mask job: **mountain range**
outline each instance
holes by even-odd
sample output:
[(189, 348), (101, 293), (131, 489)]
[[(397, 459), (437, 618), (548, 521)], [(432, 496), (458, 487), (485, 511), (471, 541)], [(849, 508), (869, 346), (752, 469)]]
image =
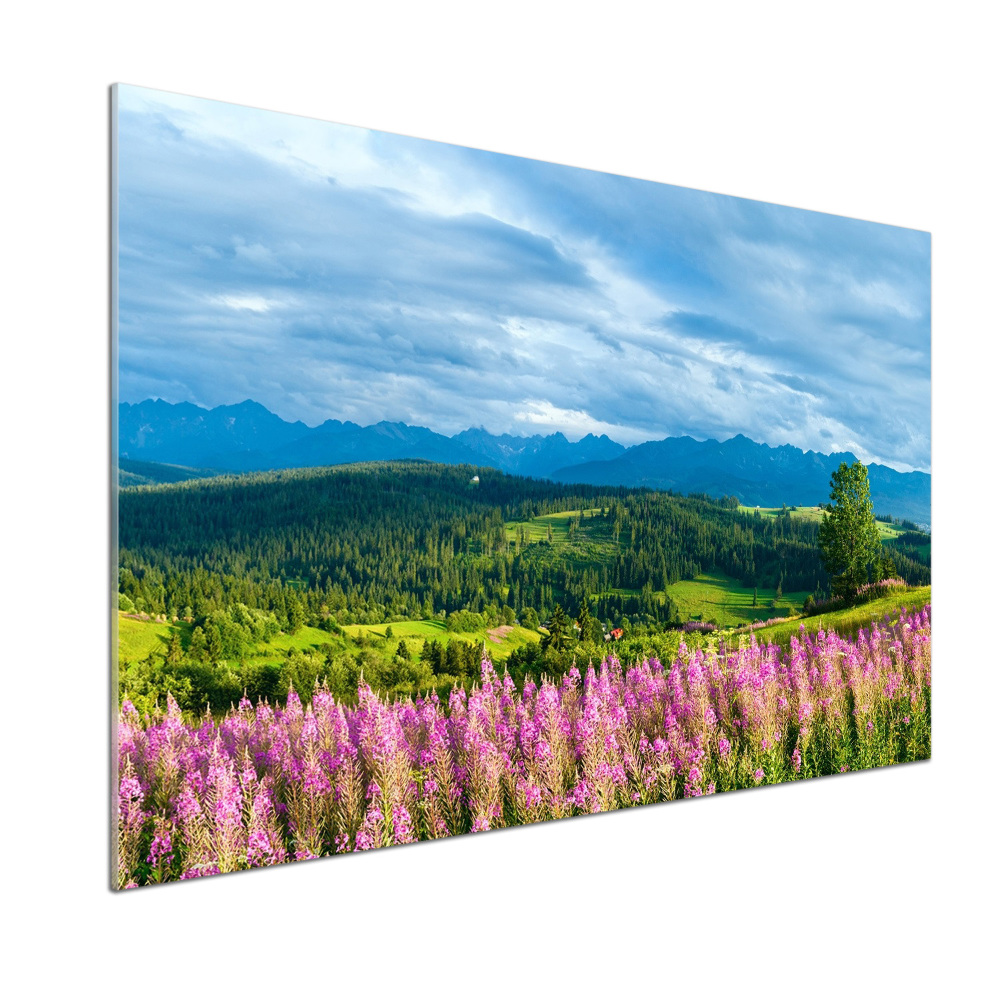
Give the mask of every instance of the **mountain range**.
[[(138, 404), (120, 403), (118, 414), (119, 450), (122, 472), (140, 462), (185, 467), (198, 476), (209, 470), (240, 472), (406, 458), (493, 467), (508, 473), (563, 482), (671, 489), (680, 493), (700, 492), (714, 496), (733, 495), (749, 506), (814, 505), (828, 500), (830, 474), (843, 462), (857, 461), (851, 452), (826, 455), (789, 446), (771, 447), (738, 435), (726, 441), (699, 441), (686, 436), (646, 442), (627, 448), (605, 436), (588, 435), (573, 443), (560, 433), (530, 436), (497, 435), (473, 427), (449, 437), (422, 427), (385, 421), (367, 426), (332, 419), (312, 428), (301, 422), (287, 422), (253, 400), (207, 409), (192, 404), (147, 400)], [(902, 473), (875, 463), (867, 466), (874, 510), (929, 526), (931, 521), (930, 475), (919, 472)], [(148, 465), (143, 467), (143, 479), (157, 478)], [(174, 481), (176, 469), (164, 474)]]

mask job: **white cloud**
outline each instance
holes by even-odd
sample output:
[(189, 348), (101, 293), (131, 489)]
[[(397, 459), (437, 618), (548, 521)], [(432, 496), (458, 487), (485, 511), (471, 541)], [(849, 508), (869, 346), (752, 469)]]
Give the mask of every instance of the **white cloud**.
[(571, 440), (578, 440), (589, 433), (597, 436), (605, 434), (621, 443), (632, 444), (647, 439), (630, 428), (597, 420), (585, 411), (561, 408), (546, 400), (524, 400), (521, 404), (527, 408), (514, 413), (513, 421), (543, 429), (548, 433), (561, 432)]
[(422, 210), (445, 216), (477, 212), (503, 219), (489, 190), (475, 184), (471, 174), (457, 184), (454, 169), (441, 169), (434, 163), (434, 154), (447, 156), (448, 147), (438, 143), (409, 140), (426, 147), (418, 158), (405, 147), (405, 137), (390, 137), (391, 155), (383, 147), (386, 135), (365, 128), (125, 85), (119, 89), (119, 106), (124, 110), (166, 113), (170, 121), (189, 136), (209, 145), (234, 145), (305, 178), (324, 184), (331, 178), (342, 187), (393, 189), (411, 198)]
[(865, 283), (852, 282), (848, 289), (848, 293), (875, 308), (896, 312), (905, 319), (914, 320), (920, 317), (921, 311), (910, 302), (901, 290), (882, 280), (877, 280)]
[(234, 310), (247, 311), (258, 313), (265, 313), (275, 306), (281, 304), (276, 300), (271, 300), (259, 295), (223, 295), (214, 297), (210, 301), (227, 307)]

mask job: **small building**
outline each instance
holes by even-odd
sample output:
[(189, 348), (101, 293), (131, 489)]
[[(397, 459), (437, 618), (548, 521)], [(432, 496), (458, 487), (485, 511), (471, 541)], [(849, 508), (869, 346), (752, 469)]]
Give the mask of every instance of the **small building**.
[(478, 475), (474, 475), (470, 480), (471, 485), (472, 484), (477, 484), (481, 481)]

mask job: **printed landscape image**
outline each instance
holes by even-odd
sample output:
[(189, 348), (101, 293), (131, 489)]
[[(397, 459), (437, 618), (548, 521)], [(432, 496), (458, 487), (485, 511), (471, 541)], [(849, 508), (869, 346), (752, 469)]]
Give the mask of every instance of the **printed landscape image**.
[(115, 687), (117, 816), (115, 886), (137, 887), (925, 759), (931, 755), (930, 235), (921, 232), (133, 87), (117, 86), (115, 116), (116, 421), (118, 540)]

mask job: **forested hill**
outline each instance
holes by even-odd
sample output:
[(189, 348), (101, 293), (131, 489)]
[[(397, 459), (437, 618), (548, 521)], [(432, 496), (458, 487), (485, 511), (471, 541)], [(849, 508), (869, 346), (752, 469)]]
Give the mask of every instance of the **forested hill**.
[[(644, 614), (661, 621), (671, 620), (674, 608), (662, 593), (666, 585), (716, 569), (752, 586), (782, 584), (785, 590), (812, 590), (826, 579), (818, 558), (816, 523), (787, 516), (766, 518), (737, 511), (735, 497), (721, 502), (625, 488), (567, 486), (506, 475), (483, 467), (391, 462), (230, 476), (172, 484), (126, 488), (120, 492), (120, 591), (142, 610), (197, 618), (238, 603), (275, 612), (280, 623), (349, 623), (432, 617), (435, 612), (509, 607), (520, 617), (529, 607), (544, 618), (557, 601), (575, 610), (585, 594), (602, 618)], [(519, 524), (555, 511), (568, 511), (568, 542), (562, 546), (531, 538)], [(904, 559), (901, 569), (920, 583), (927, 569)]]

